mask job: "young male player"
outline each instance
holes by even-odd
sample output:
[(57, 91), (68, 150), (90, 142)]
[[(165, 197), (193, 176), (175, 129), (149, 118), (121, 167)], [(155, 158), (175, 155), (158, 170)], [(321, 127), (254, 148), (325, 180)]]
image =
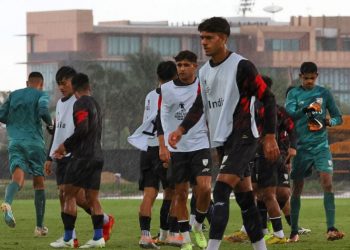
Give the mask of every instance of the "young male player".
[[(167, 179), (167, 168), (164, 167), (159, 157), (159, 144), (156, 133), (157, 132), (156, 121), (158, 106), (158, 101), (160, 89), (158, 88), (148, 93), (145, 99), (145, 107), (143, 119), (143, 123), (128, 140), (133, 145), (137, 148), (141, 149), (140, 166), (140, 172), (139, 189), (143, 191), (143, 199), (140, 205), (139, 214), (139, 221), (141, 232), (141, 238), (138, 244), (143, 248), (148, 248), (159, 249), (152, 238), (150, 231), (152, 207), (159, 191), (159, 183), (162, 182), (163, 192), (163, 202), (160, 211), (160, 233), (158, 241), (161, 242), (166, 242), (168, 234), (169, 226), (167, 221), (172, 198), (173, 196), (173, 188), (171, 188)], [(157, 74), (160, 85), (166, 82), (176, 79), (177, 75), (176, 66), (174, 62), (170, 61), (163, 61), (157, 65)]]
[[(311, 175), (313, 166), (319, 173), (320, 181), (324, 194), (324, 207), (326, 215), (327, 229), (327, 240), (338, 240), (344, 238), (344, 233), (339, 231), (335, 226), (335, 206), (332, 177), (333, 169), (333, 163), (328, 141), (327, 126), (334, 126), (342, 124), (342, 117), (338, 108), (330, 91), (323, 87), (316, 85), (318, 74), (317, 65), (313, 62), (305, 62), (301, 64), (299, 76), (302, 82), (301, 86), (294, 88), (288, 93), (286, 101), (286, 109), (296, 124), (297, 139), (297, 154), (292, 163), (291, 179), (293, 180), (292, 186), (291, 207), (291, 223), (292, 231), (290, 237), (291, 242), (298, 241), (298, 224), (301, 200), (300, 196), (302, 192), (304, 184), (304, 178)], [(329, 111), (330, 118), (325, 117)]]
[(64, 141), (54, 152), (54, 158), (61, 159), (70, 152), (72, 156), (67, 166), (64, 181), (64, 209), (61, 215), (65, 231), (63, 241), (66, 247), (74, 247), (73, 232), (77, 215), (76, 197), (82, 188), (84, 189), (88, 205), (90, 209), (94, 232), (94, 238), (79, 248), (100, 248), (105, 247), (105, 241), (103, 237), (103, 221), (104, 215), (98, 198), (100, 185), (101, 174), (104, 163), (101, 145), (102, 120), (100, 107), (93, 97), (90, 96), (90, 85), (87, 75), (80, 73), (73, 76), (72, 83), (74, 93), (77, 99), (73, 107), (73, 113), (75, 129), (73, 134)]
[[(279, 157), (279, 151), (275, 137), (276, 114), (274, 97), (251, 62), (228, 50), (226, 45), (230, 34), (230, 26), (226, 19), (218, 17), (212, 17), (202, 22), (198, 27), (201, 39), (201, 43), (205, 52), (211, 59), (200, 69), (199, 76), (201, 87), (201, 95), (198, 96), (191, 109), (182, 123), (168, 138), (170, 146), (175, 147), (177, 143), (181, 141), (181, 137), (189, 131), (197, 122), (203, 113), (204, 105), (212, 147), (223, 147), (223, 160), (214, 190), (214, 207), (210, 229), (208, 250), (219, 249), (220, 244), (228, 221), (229, 213), (229, 200), (231, 192), (235, 188), (236, 200), (241, 208), (243, 220), (254, 249), (266, 249), (262, 231), (259, 213), (256, 207), (251, 187), (250, 178), (245, 178), (245, 174), (248, 163), (254, 156), (256, 151), (258, 133), (254, 119), (254, 105), (253, 97), (258, 98), (263, 104), (265, 108), (265, 117), (263, 145), (265, 157), (269, 160), (274, 161)], [(242, 179), (246, 180), (245, 185), (236, 190)]]
[[(192, 230), (195, 235), (197, 245), (201, 248), (206, 248), (207, 242), (202, 231), (202, 224), (205, 218), (210, 202), (211, 184), (211, 163), (206, 123), (203, 115), (201, 115), (200, 120), (184, 137), (176, 148), (167, 148), (160, 143), (160, 157), (162, 161), (168, 163), (171, 155), (170, 176), (171, 180), (175, 183), (175, 211), (179, 226), (180, 231), (184, 239), (181, 248), (183, 250), (192, 250), (192, 245), (189, 233), (189, 216), (187, 208), (187, 201), (190, 182), (196, 186), (196, 215)], [(197, 57), (192, 51), (181, 51), (175, 58), (179, 78), (164, 84), (161, 87), (160, 119), (158, 133), (160, 142), (161, 142), (182, 122), (197, 96), (200, 90), (198, 78), (196, 77), (197, 61)], [(167, 139), (165, 144), (168, 145)]]
[[(66, 139), (74, 133), (73, 107), (76, 100), (71, 82), (76, 73), (75, 69), (69, 66), (63, 66), (56, 72), (56, 81), (59, 89), (63, 96), (57, 103), (56, 108), (56, 112), (54, 132), (49, 152), (49, 155), (45, 163), (45, 173), (49, 176), (52, 172), (52, 157), (55, 149)], [(71, 154), (67, 154), (61, 159), (55, 159), (56, 165), (56, 179), (59, 191), (59, 197), (62, 213), (64, 210), (64, 178), (67, 166), (71, 158)], [(114, 224), (114, 218), (110, 215), (104, 214), (104, 220), (103, 233), (105, 241), (109, 240), (112, 228)], [(77, 195), (77, 205), (83, 208), (87, 213), (91, 215), (91, 211), (87, 203), (84, 191), (82, 188)], [(50, 243), (50, 247), (59, 248), (64, 244), (63, 237), (61, 237), (54, 242)], [(76, 238), (75, 228), (73, 234), (74, 244), (76, 248), (79, 244)]]
[(36, 227), (34, 232), (35, 236), (43, 236), (47, 234), (48, 230), (43, 224), (45, 209), (45, 205), (44, 174), (43, 167), (45, 159), (45, 147), (42, 128), (42, 119), (48, 126), (52, 126), (52, 121), (48, 110), (49, 100), (48, 94), (42, 91), (44, 82), (42, 74), (38, 72), (33, 72), (29, 74), (26, 88), (17, 90), (11, 93), (6, 101), (0, 108), (0, 122), (6, 124), (9, 158), (12, 181), (7, 185), (5, 195), (5, 201), (1, 204), (1, 208), (4, 213), (4, 219), (7, 225), (11, 227), (15, 227), (16, 223), (11, 207), (14, 198), (16, 194), (24, 185), (25, 172), (33, 176), (33, 185), (35, 192)]

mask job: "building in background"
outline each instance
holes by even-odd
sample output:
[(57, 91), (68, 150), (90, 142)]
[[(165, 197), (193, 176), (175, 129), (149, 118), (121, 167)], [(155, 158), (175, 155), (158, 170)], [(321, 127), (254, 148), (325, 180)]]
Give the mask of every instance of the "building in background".
[[(93, 24), (93, 15), (92, 10), (66, 10), (62, 11), (27, 12), (27, 59), (28, 71), (36, 70), (42, 72), (49, 83), (47, 89), (54, 92), (55, 85), (53, 80), (56, 71), (64, 63), (75, 61), (92, 61), (97, 62), (105, 68), (111, 68), (121, 70), (127, 69), (128, 63), (125, 59), (125, 55), (141, 52), (148, 47), (159, 53), (166, 59), (170, 59), (181, 50), (188, 49), (198, 54), (200, 63), (206, 60), (202, 52), (196, 24), (169, 25), (168, 21), (152, 22), (114, 21), (101, 22), (96, 25)], [(290, 82), (298, 77), (298, 70), (302, 61), (315, 61), (320, 69), (319, 84), (331, 88), (333, 93), (343, 103), (350, 102), (350, 17), (326, 17), (300, 17), (291, 17), (290, 23), (282, 23), (274, 22), (269, 18), (262, 18), (242, 17), (228, 18), (231, 24), (231, 35), (228, 46), (231, 50), (236, 51), (253, 61), (261, 71), (277, 76), (283, 75)]]

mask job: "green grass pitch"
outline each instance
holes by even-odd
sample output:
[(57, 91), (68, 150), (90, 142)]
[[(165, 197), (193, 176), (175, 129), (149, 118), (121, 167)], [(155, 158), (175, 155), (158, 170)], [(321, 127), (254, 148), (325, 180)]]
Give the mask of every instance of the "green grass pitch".
[[(48, 236), (40, 238), (34, 238), (33, 234), (35, 223), (34, 200), (14, 200), (13, 209), (17, 224), (15, 229), (8, 228), (3, 221), (0, 221), (0, 249), (24, 249), (28, 250), (35, 249), (50, 249), (49, 243), (55, 240), (62, 235), (63, 228), (60, 216), (59, 205), (57, 200), (47, 200), (45, 223), (49, 230)], [(291, 244), (268, 246), (268, 249), (272, 249), (321, 250), (335, 250), (350, 249), (350, 199), (336, 199), (336, 222), (338, 228), (348, 233), (343, 240), (328, 242), (325, 237), (325, 220), (322, 199), (302, 199), (301, 225), (312, 229), (311, 235), (301, 236), (301, 241), (295, 244)], [(111, 239), (106, 246), (107, 249), (139, 249), (138, 245), (139, 235), (140, 234), (138, 222), (138, 207), (141, 200), (102, 200), (102, 204), (106, 212), (114, 215), (116, 219), (116, 224)], [(90, 218), (84, 211), (79, 210), (76, 226), (77, 234), (80, 244), (84, 243), (92, 237), (92, 226)], [(237, 206), (234, 200), (231, 200), (231, 205), (230, 220), (226, 230), (226, 234), (230, 233), (234, 230), (239, 229), (241, 224), (241, 217)], [(156, 235), (159, 225), (159, 215), (160, 201), (157, 201), (154, 208), (152, 226), (151, 230), (153, 235)], [(235, 244), (223, 242), (220, 249), (253, 249), (249, 244)], [(285, 232), (288, 235), (290, 231), (289, 227), (284, 223)], [(169, 250), (178, 248), (164, 246), (160, 249)], [(195, 246), (194, 249), (200, 249)]]

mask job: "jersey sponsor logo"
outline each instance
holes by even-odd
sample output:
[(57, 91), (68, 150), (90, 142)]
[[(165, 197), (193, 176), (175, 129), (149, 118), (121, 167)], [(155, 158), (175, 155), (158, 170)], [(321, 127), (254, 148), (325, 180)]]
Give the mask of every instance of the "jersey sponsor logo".
[(58, 122), (56, 125), (56, 128), (63, 128), (63, 130), (66, 126), (66, 124), (65, 123), (61, 121), (62, 122)]
[(202, 173), (209, 172), (210, 170), (210, 168), (204, 168), (203, 170), (202, 168)]
[(149, 111), (151, 108), (150, 100), (148, 98), (147, 103), (145, 107), (145, 110)]
[(286, 180), (288, 180), (288, 174), (284, 174), (285, 181)]
[(179, 102), (179, 106), (180, 110), (176, 112), (174, 117), (178, 120), (184, 120), (184, 119), (187, 114), (187, 110), (185, 108), (185, 104), (181, 102), (180, 104)]
[(209, 161), (207, 160), (209, 159), (202, 159), (203, 166), (207, 166)]
[(220, 97), (217, 101), (210, 101), (209, 99), (208, 103), (209, 109), (212, 109), (222, 107), (224, 102), (224, 99)]
[(334, 165), (333, 164), (332, 160), (328, 160), (329, 167), (330, 166)]

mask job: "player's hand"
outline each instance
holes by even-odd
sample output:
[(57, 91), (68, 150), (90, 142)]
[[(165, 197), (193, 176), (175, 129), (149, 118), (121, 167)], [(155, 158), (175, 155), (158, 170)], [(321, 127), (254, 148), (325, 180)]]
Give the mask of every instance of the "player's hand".
[(163, 166), (164, 168), (168, 168), (168, 165), (170, 161), (170, 153), (167, 147), (165, 146), (160, 146), (159, 149), (159, 155), (161, 162), (162, 160)]
[(272, 162), (276, 161), (280, 155), (279, 147), (278, 146), (274, 134), (267, 134), (264, 136), (263, 143), (263, 148), (264, 154), (266, 159)]
[(171, 133), (170, 134), (168, 138), (168, 142), (171, 147), (175, 149), (177, 148), (176, 145), (181, 139), (182, 136), (184, 132), (184, 129), (182, 127), (178, 127), (176, 130)]
[(317, 102), (314, 102), (312, 103), (308, 106), (303, 109), (304, 113), (313, 112), (321, 112), (322, 108), (321, 104)]
[(54, 158), (58, 159), (62, 159), (67, 153), (66, 152), (66, 148), (65, 150), (64, 144), (60, 144), (58, 148), (54, 151)]
[(44, 165), (44, 172), (46, 176), (48, 176), (52, 174), (52, 161), (47, 160)]
[(292, 158), (297, 155), (296, 149), (292, 148), (288, 148), (288, 154), (286, 158), (285, 162), (286, 166), (288, 164), (290, 164)]

